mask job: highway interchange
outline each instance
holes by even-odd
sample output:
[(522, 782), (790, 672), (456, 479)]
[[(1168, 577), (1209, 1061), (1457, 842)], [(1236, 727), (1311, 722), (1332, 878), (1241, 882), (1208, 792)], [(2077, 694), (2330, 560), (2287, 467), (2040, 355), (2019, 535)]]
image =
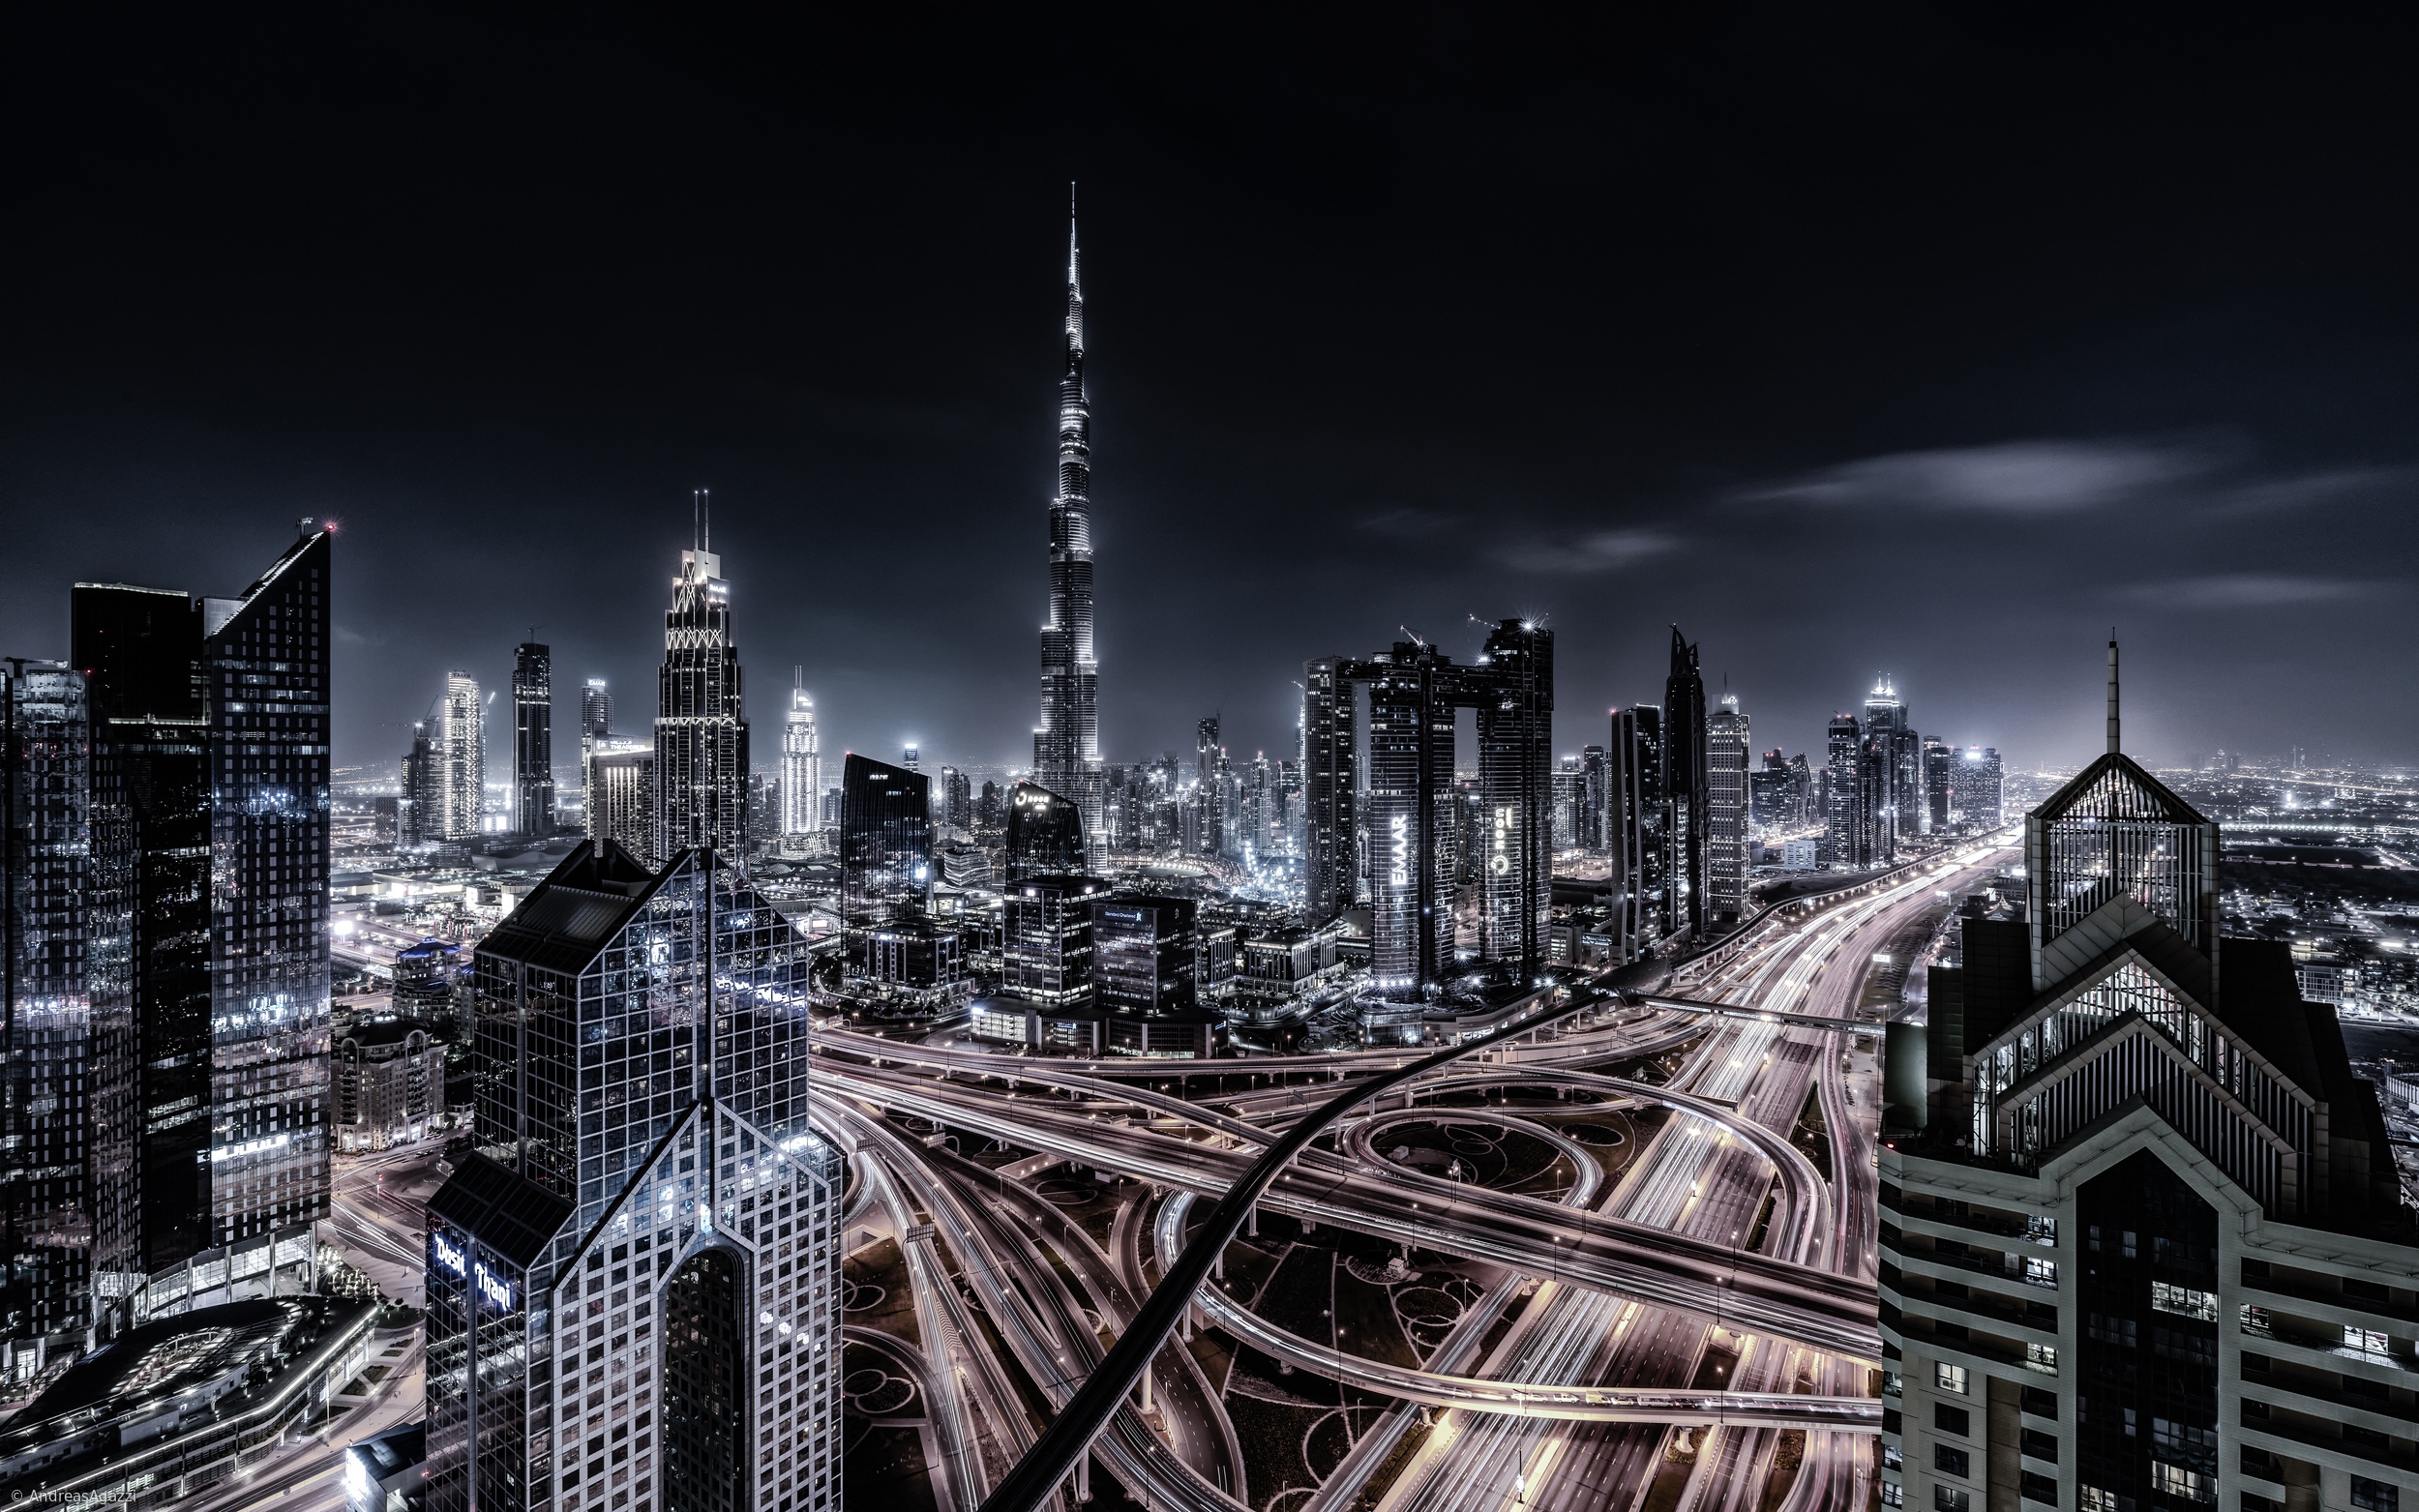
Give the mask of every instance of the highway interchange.
[[(1314, 1142), (1266, 1193), (1253, 1218), (1301, 1241), (1341, 1230), (1475, 1277), (1469, 1303), (1416, 1367), (1263, 1318), (1225, 1270), (1251, 1256), (1239, 1238), (1184, 1323), (1347, 1391), (1349, 1444), (1316, 1486), (1257, 1487), (1214, 1367), (1229, 1354), (1172, 1339), (1094, 1445), (1095, 1463), (1147, 1504), (1196, 1509), (1584, 1509), (1638, 1506), (1660, 1477), (1678, 1508), (1752, 1512), (1792, 1462), (1787, 1512), (1866, 1507), (1873, 1465), (1875, 1325), (1874, 1056), (1845, 1032), (1876, 953), (2013, 857), (1998, 839), (1843, 892), (1778, 907), (1643, 998), (1587, 981), (1511, 1004), (1489, 1028), (1536, 1015), (1537, 1030), (1356, 1107), (1338, 1133)], [(923, 1392), (935, 1502), (971, 1512), (1108, 1349), (1211, 1202), (1304, 1111), (1417, 1055), (1402, 1049), (1204, 1063), (1009, 1056), (976, 1045), (883, 1040), (831, 1023), (817, 1028), (817, 1120), (851, 1156), (851, 1245), (897, 1240), (914, 1296), (912, 1341), (851, 1324), (849, 1339), (900, 1362)], [(1571, 1175), (1556, 1192), (1500, 1191), (1397, 1161), (1399, 1130), (1431, 1136), (1442, 1121), (1479, 1141), (1527, 1139)], [(1644, 1146), (1609, 1174), (1554, 1125), (1578, 1111), (1646, 1116)], [(1118, 1203), (1105, 1239), (1063, 1212), (1072, 1178)], [(1820, 1112), (1826, 1170), (1789, 1143), (1809, 1105)], [(1612, 1076), (1645, 1061), (1671, 1068), (1665, 1081)]]

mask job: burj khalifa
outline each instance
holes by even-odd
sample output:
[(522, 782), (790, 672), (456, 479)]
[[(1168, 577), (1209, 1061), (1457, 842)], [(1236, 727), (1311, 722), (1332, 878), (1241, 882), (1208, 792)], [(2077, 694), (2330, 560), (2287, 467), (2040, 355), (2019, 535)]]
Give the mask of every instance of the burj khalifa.
[(1105, 847), (1104, 819), (1105, 784), (1098, 736), (1092, 558), (1090, 525), (1089, 409), (1084, 378), (1085, 352), (1079, 250), (1070, 208), (1064, 371), (1060, 387), (1058, 489), (1051, 510), (1049, 617), (1041, 636), (1042, 712), (1034, 736), (1035, 781), (1077, 805), (1083, 820), (1087, 852), (1096, 866)]

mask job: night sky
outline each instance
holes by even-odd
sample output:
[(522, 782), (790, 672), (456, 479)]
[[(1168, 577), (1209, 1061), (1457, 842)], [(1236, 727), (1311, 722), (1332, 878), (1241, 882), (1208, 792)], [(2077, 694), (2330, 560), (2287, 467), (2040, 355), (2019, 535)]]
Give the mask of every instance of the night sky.
[(1545, 614), (1558, 633), (1558, 750), (1603, 739), (1608, 705), (1657, 699), (1674, 619), (1751, 714), (1757, 746), (1820, 751), (1823, 721), (1891, 672), (1921, 729), (2030, 763), (2075, 762), (2097, 750), (2102, 645), (2112, 623), (2126, 643), (2129, 747), (2157, 763), (2230, 749), (2408, 761), (2419, 742), (2410, 663), (2419, 539), (2419, 265), (2407, 45), (2282, 11), (2165, 11), (1743, 9), (1586, 31), (1419, 7), (1383, 22), (1289, 7), (913, 11), (899, 24), (670, 12), (325, 8), (250, 19), (18, 6), (1, 35), (0, 653), (64, 656), (69, 582), (107, 578), (232, 594), (277, 554), (303, 514), (338, 519), (337, 761), (389, 769), (452, 666), (500, 689), (529, 625), (554, 647), (562, 730), (583, 675), (612, 678), (625, 732), (644, 728), (692, 487), (710, 486), (763, 762), (796, 663), (819, 699), (827, 753), (921, 740), (928, 761), (1029, 760), (1037, 695), (1068, 180), (1080, 181), (1090, 325), (1103, 743), (1113, 762), (1191, 747), (1193, 720), (1221, 709), (1233, 750), (1290, 754), (1301, 660), (1382, 648), (1408, 628), (1465, 656), (1484, 616)]

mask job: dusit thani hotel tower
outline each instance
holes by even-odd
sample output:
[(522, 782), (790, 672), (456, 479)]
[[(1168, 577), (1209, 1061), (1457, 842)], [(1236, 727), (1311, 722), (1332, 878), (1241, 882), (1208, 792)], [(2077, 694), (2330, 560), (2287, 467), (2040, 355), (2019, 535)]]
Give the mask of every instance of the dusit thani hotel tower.
[(1089, 409), (1084, 378), (1084, 328), (1078, 243), (1070, 223), (1064, 371), (1060, 402), (1058, 492), (1051, 509), (1049, 620), (1041, 632), (1042, 692), (1040, 723), (1034, 733), (1034, 781), (1077, 805), (1089, 846), (1104, 844), (1105, 775), (1099, 747), (1091, 540), (1090, 533)]
[(2419, 1258), (2372, 1083), (2353, 1076), (2332, 1007), (2304, 1002), (2285, 942), (2219, 938), (2218, 830), (2118, 750), (2116, 646), (2110, 643), (2107, 751), (2025, 819), (2027, 918), (1963, 920), (1961, 965), (1931, 968), (1927, 1025), (1892, 1025), (1887, 1143), (1880, 1157), (1881, 1320), (1887, 1368), (1882, 1502), (1941, 1512), (2010, 1512), (2036, 1506), (2116, 1512), (2222, 1507), (2227, 1512), (2408, 1512), (2419, 1503)]
[(808, 1128), (806, 939), (743, 880), (735, 846), (745, 734), (735, 718), (737, 675), (719, 564), (702, 548), (685, 555), (669, 642), (657, 759), (686, 764), (659, 811), (657, 865), (606, 839), (582, 844), (478, 947), (474, 1060), (477, 1149), (428, 1204), (428, 1507), (434, 1512), (814, 1512), (839, 1505), (838, 1156)]

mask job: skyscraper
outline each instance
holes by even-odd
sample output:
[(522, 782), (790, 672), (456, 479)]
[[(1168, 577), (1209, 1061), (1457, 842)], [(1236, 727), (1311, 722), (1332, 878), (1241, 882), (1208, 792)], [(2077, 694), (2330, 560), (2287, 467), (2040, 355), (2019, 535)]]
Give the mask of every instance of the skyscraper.
[(1864, 731), (1855, 714), (1841, 713), (1834, 715), (1828, 726), (1826, 755), (1824, 863), (1841, 869), (1858, 869), (1871, 864), (1870, 815), (1867, 809)]
[(843, 911), (852, 928), (924, 915), (933, 875), (928, 778), (851, 752), (844, 759), (840, 848), (843, 875)]
[(1674, 625), (1663, 710), (1667, 860), (1663, 874), (1670, 904), (1670, 928), (1674, 934), (1700, 934), (1706, 926), (1710, 907), (1706, 871), (1709, 823), (1707, 786), (1707, 711), (1697, 647), (1687, 643)]
[(1016, 784), (1009, 798), (1005, 849), (1005, 879), (1013, 883), (1036, 876), (1080, 874), (1088, 847), (1078, 810), (1071, 801), (1030, 782)]
[(1952, 820), (1968, 833), (1981, 833), (1999, 827), (2003, 820), (2003, 778), (2001, 757), (1994, 748), (1970, 747), (1953, 754), (1950, 776)]
[(1922, 741), (1923, 787), (1926, 833), (1946, 834), (1950, 826), (1952, 774), (1956, 752), (1936, 736), (1925, 736)]
[(1963, 919), (1961, 964), (1930, 970), (1927, 1023), (1891, 1025), (1890, 1138), (1879, 1154), (1885, 1393), (1881, 1501), (1912, 1509), (2034, 1504), (2099, 1511), (2406, 1507), (2419, 1456), (2406, 1397), (2418, 1231), (2400, 1196), (2374, 1085), (2353, 1075), (2333, 1007), (2302, 1000), (2287, 941), (2220, 937), (2219, 830), (2117, 749), (2112, 664), (2108, 750), (2025, 819), (2026, 920)]
[(613, 704), (607, 678), (592, 677), (585, 680), (582, 696), (581, 732), (583, 743), (612, 734)]
[(1347, 659), (1330, 657), (1305, 663), (1302, 726), (1302, 823), (1306, 905), (1313, 919), (1326, 920), (1354, 905), (1359, 869), (1355, 846), (1355, 790), (1357, 784), (1358, 697)]
[(433, 731), (430, 720), (414, 722), (412, 745), (402, 758), (400, 792), (398, 804), (398, 844), (403, 845), (431, 845), (443, 838), (443, 756), (441, 732)]
[(1717, 925), (1734, 924), (1750, 912), (1748, 891), (1750, 814), (1748, 784), (1751, 742), (1748, 718), (1741, 711), (1735, 695), (1724, 694), (1708, 723), (1707, 853), (1708, 916)]
[(1670, 812), (1664, 798), (1664, 748), (1660, 708), (1652, 704), (1613, 712), (1608, 756), (1607, 821), (1617, 946), (1622, 962), (1636, 960), (1670, 931), (1668, 900), (1664, 869), (1669, 856), (1664, 837)]
[(441, 715), (440, 794), (441, 837), (452, 842), (472, 839), (479, 835), (484, 787), (483, 712), (479, 687), (466, 671), (449, 671)]
[(746, 855), (749, 756), (740, 661), (732, 637), (730, 586), (702, 528), (697, 547), (682, 552), (665, 635), (666, 654), (659, 680), (659, 711), (655, 724), (654, 800), (656, 855), (668, 858), (688, 847), (706, 847), (738, 861)]
[(792, 697), (784, 724), (781, 782), (781, 833), (786, 836), (803, 835), (822, 829), (821, 803), (822, 782), (819, 733), (812, 699), (802, 687), (802, 667), (794, 669)]
[(839, 1158), (809, 1126), (805, 940), (719, 853), (685, 847), (652, 872), (612, 843), (583, 843), (479, 945), (474, 1064), (477, 1148), (428, 1203), (428, 1504), (432, 1512), (656, 1512), (656, 1508), (815, 1512), (840, 1502)]
[(0, 1101), (0, 1239), (10, 1262), (0, 1274), (0, 1341), (39, 1361), (55, 1349), (77, 1352), (94, 1319), (95, 1270), (122, 1282), (135, 1261), (134, 1118), (131, 1082), (133, 1021), (122, 886), (96, 893), (91, 828), (91, 726), (85, 677), (65, 664), (12, 659), (0, 668), (0, 1051), (11, 1073), (9, 1095)]
[[(1450, 961), (1454, 932), (1442, 900), (1449, 897), (1451, 846), (1439, 836), (1453, 811), (1454, 710), (1476, 708), (1480, 765), (1481, 955), (1532, 974), (1544, 958), (1550, 881), (1552, 632), (1514, 618), (1491, 628), (1478, 665), (1461, 666), (1424, 642), (1403, 641), (1364, 662), (1330, 657), (1306, 664), (1304, 701), (1305, 823), (1312, 849), (1310, 882), (1313, 913), (1325, 918), (1352, 904), (1363, 845), (1374, 912), (1373, 981), (1382, 992), (1414, 993), (1436, 979)], [(1359, 685), (1366, 685), (1370, 706), (1365, 808), (1351, 780)]]
[(583, 778), (586, 835), (595, 842), (612, 840), (635, 857), (651, 858), (656, 851), (655, 750), (649, 743), (639, 739), (605, 735), (589, 739)]
[(531, 640), (517, 647), (513, 685), (515, 707), (515, 786), (511, 828), (515, 833), (533, 838), (551, 837), (555, 826), (554, 786), (552, 760), (552, 702), (551, 649)]
[(1079, 252), (1071, 214), (1064, 340), (1065, 368), (1060, 384), (1058, 489), (1051, 511), (1049, 618), (1041, 638), (1042, 716), (1034, 736), (1034, 777), (1043, 786), (1075, 800), (1089, 840), (1097, 845), (1103, 832), (1104, 779), (1097, 726), (1097, 664), (1094, 644), (1092, 550), (1090, 530), (1089, 410), (1084, 379), (1084, 332)]
[[(104, 1049), (94, 1097), (140, 1107), (140, 1253), (153, 1315), (178, 1310), (195, 1287), (227, 1285), (240, 1272), (265, 1287), (276, 1266), (311, 1260), (310, 1226), (327, 1213), (330, 1193), (328, 902), (330, 533), (305, 522), (303, 535), (238, 597), (192, 599), (182, 592), (79, 582), (73, 595), (73, 659), (87, 675), (94, 721), (92, 831), (96, 904), (124, 912), (104, 927), (131, 945), (134, 1052), (120, 1064)], [(205, 1276), (182, 1268), (198, 1251), (241, 1249), (248, 1273), (234, 1260)]]

